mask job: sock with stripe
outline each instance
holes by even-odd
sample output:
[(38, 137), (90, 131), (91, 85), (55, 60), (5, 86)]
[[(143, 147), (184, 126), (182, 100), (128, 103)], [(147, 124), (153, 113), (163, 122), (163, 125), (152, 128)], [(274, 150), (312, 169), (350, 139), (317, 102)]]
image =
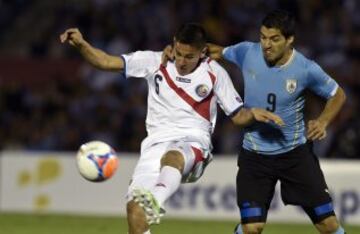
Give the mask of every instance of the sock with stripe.
[(158, 202), (161, 207), (165, 201), (178, 189), (181, 183), (181, 180), (182, 176), (179, 170), (173, 167), (169, 166), (163, 166), (161, 170), (157, 181), (154, 188), (150, 190), (150, 191), (156, 199)]

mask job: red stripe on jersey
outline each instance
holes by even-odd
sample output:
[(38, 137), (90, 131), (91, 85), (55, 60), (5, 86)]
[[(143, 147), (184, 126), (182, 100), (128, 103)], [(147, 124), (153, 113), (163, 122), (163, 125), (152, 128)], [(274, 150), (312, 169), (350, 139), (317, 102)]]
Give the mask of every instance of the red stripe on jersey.
[[(163, 65), (160, 65), (160, 70), (163, 74), (170, 88), (172, 89), (186, 102), (199, 114), (207, 120), (210, 121), (210, 103), (213, 96), (214, 96), (213, 91), (204, 99), (202, 101), (198, 102), (195, 100), (180, 87), (176, 86), (176, 85), (170, 77), (166, 69)], [(211, 80), (213, 81), (213, 75), (209, 72)]]
[(216, 76), (210, 72), (208, 72), (210, 76), (213, 86), (214, 85), (216, 80)]
[(212, 60), (210, 57), (207, 59), (207, 63), (209, 64)]

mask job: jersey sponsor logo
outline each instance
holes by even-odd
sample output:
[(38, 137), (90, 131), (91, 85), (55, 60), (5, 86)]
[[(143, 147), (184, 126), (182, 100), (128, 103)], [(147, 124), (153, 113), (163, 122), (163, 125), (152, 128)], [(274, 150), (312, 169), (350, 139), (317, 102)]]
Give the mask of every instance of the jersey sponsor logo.
[(208, 86), (204, 84), (201, 84), (197, 86), (195, 92), (196, 90), (196, 94), (200, 97), (206, 97), (209, 93), (209, 88)]
[(294, 79), (287, 79), (286, 82), (286, 88), (287, 92), (291, 94), (294, 93), (297, 87), (297, 81)]
[(177, 81), (185, 83), (191, 83), (191, 79), (187, 78), (180, 77), (176, 77), (176, 81)]

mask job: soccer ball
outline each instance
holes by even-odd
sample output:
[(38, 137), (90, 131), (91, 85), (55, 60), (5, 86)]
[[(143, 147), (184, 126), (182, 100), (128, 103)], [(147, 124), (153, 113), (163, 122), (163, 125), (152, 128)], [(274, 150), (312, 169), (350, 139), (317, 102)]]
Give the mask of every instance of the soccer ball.
[(86, 179), (93, 182), (99, 182), (107, 180), (113, 176), (118, 166), (118, 159), (115, 152), (113, 148), (107, 144), (101, 141), (91, 141), (80, 146), (76, 156), (78, 169), (81, 175)]

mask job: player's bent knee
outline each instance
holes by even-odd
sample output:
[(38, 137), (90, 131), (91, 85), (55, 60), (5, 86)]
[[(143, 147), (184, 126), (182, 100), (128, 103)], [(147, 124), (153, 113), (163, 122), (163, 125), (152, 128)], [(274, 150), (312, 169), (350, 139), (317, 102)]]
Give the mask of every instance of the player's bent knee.
[(246, 223), (248, 224), (243, 224), (243, 228), (244, 234), (260, 234), (263, 230), (265, 223)]
[(138, 204), (133, 201), (131, 201), (127, 203), (127, 217), (129, 228), (129, 232), (130, 234), (135, 233), (142, 233), (149, 228), (147, 222), (146, 223), (146, 218), (143, 210)]
[(317, 229), (322, 233), (331, 234), (335, 232), (339, 227), (339, 223), (336, 217), (335, 216), (331, 216), (329, 217), (328, 217), (316, 224)]
[(167, 152), (166, 152), (161, 159), (161, 167), (168, 166), (174, 167), (175, 168), (182, 172), (184, 167), (185, 161), (184, 163), (184, 158), (181, 152), (175, 150), (171, 150)]

